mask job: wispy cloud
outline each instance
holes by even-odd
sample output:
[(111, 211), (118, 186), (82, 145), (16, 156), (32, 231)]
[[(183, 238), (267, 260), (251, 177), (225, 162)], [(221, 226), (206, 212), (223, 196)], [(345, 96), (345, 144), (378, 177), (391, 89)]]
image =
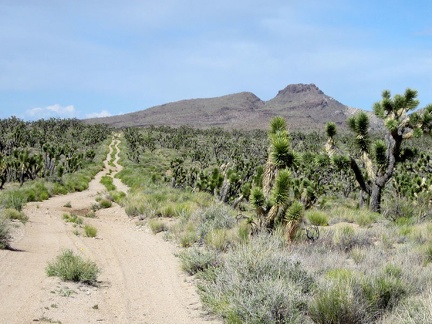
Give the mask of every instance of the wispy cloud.
[(96, 112), (88, 114), (85, 115), (86, 118), (95, 118), (108, 117), (113, 115), (108, 111), (106, 110), (103, 110), (99, 112)]
[(76, 117), (77, 113), (73, 105), (63, 106), (58, 104), (54, 104), (46, 107), (40, 108), (42, 107), (37, 107), (30, 109), (26, 111), (26, 115), (33, 119), (49, 118), (53, 117), (62, 118), (71, 118)]

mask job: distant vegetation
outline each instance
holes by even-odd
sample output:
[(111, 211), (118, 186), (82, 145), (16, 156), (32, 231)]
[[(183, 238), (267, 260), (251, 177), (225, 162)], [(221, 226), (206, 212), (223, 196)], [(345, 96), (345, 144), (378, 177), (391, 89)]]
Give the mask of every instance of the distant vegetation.
[(89, 182), (97, 172), (103, 168), (102, 162), (107, 154), (107, 141), (111, 133), (111, 129), (104, 125), (87, 125), (75, 119), (58, 119), (40, 120), (33, 122), (26, 122), (14, 117), (0, 120), (0, 238), (0, 246), (5, 247), (9, 244), (10, 234), (10, 222), (16, 220), (25, 221), (26, 217), (21, 211), (24, 204), (30, 201), (42, 201), (54, 195), (87, 189)]

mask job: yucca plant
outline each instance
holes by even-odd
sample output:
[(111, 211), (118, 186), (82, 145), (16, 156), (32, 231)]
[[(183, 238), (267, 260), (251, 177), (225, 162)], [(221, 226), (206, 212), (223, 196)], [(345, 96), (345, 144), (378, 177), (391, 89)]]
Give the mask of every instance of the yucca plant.
[[(386, 133), (384, 138), (371, 143), (369, 131), (370, 125), (369, 117), (364, 111), (348, 119), (349, 129), (354, 133), (356, 146), (361, 159), (356, 159), (354, 155), (349, 156), (351, 168), (362, 191), (369, 196), (369, 209), (374, 212), (381, 212), (381, 203), (382, 193), (386, 185), (392, 177), (397, 163), (404, 162), (404, 155), (402, 149), (402, 143), (407, 139), (424, 134), (432, 135), (432, 105), (428, 105), (422, 112), (409, 114), (418, 106), (417, 91), (408, 88), (403, 95), (396, 95), (392, 98), (389, 90), (383, 91), (381, 101), (374, 104), (374, 114), (383, 121), (386, 128)], [(336, 127), (334, 123), (327, 123), (326, 128), (328, 139), (326, 148), (329, 155), (340, 154), (341, 150), (335, 145)]]
[(251, 191), (250, 197), (250, 201), (256, 210), (256, 214), (258, 219), (257, 226), (259, 228), (275, 229), (278, 224), (282, 224), (288, 228), (289, 238), (293, 238), (303, 218), (303, 214), (293, 210), (299, 206), (304, 210), (303, 204), (295, 199), (301, 197), (301, 189), (298, 190), (299, 194), (295, 194), (296, 183), (298, 179), (293, 179), (290, 169), (294, 167), (298, 158), (296, 153), (291, 149), (290, 138), (286, 125), (285, 119), (279, 116), (272, 119), (270, 125), (270, 130), (268, 136), (270, 143), (268, 160), (264, 167), (262, 179), (262, 186), (254, 186)]

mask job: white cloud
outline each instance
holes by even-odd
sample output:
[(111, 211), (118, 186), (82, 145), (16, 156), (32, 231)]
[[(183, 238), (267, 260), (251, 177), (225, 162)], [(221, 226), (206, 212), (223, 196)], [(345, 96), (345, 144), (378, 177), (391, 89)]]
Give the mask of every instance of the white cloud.
[(96, 118), (107, 117), (112, 116), (112, 114), (106, 110), (102, 110), (101, 112), (89, 113), (91, 114), (86, 114), (86, 118)]
[(26, 111), (26, 115), (33, 119), (49, 118), (53, 117), (64, 118), (71, 118), (76, 117), (76, 111), (74, 105), (62, 106), (58, 104), (54, 104), (46, 107), (40, 108), (42, 107), (37, 107), (30, 109)]

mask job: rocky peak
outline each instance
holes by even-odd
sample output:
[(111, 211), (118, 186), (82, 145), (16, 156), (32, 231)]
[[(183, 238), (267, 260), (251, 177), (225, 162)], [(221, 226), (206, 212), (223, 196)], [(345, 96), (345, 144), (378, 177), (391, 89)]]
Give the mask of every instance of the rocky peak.
[(325, 94), (314, 84), (291, 84), (284, 88), (285, 89), (279, 91), (277, 97), (279, 96), (283, 96), (291, 94), (295, 94), (304, 93), (308, 92), (318, 94)]
[(290, 84), (284, 89), (279, 91), (275, 98), (272, 99), (271, 102), (277, 104), (281, 104), (298, 103), (306, 101), (322, 101), (325, 94), (314, 84)]

